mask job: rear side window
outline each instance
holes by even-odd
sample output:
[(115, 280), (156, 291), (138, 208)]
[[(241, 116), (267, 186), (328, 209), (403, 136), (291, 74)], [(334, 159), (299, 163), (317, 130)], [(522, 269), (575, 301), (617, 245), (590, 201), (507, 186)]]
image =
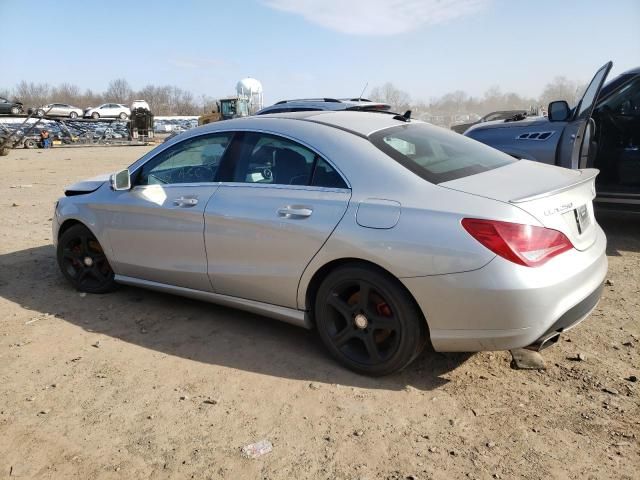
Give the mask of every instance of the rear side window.
[(339, 188), (346, 189), (348, 187), (343, 179), (332, 166), (322, 159), (318, 157), (316, 163), (311, 183), (311, 186), (330, 188)]
[(286, 185), (301, 185), (332, 188), (348, 188), (341, 176), (325, 161), (313, 151), (291, 140), (266, 133), (247, 132), (239, 135), (236, 139), (238, 150), (235, 167), (230, 180), (234, 182), (245, 183), (256, 183)]
[(415, 123), (381, 130), (370, 135), (369, 139), (374, 145), (406, 168), (422, 178), (432, 183), (437, 184), (488, 171), (515, 162), (513, 158), (499, 151), (454, 132), (425, 124)]

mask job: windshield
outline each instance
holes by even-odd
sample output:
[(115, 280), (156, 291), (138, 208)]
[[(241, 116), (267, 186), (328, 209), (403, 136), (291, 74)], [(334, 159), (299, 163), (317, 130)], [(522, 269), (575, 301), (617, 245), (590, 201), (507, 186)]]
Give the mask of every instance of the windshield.
[(235, 115), (236, 113), (236, 102), (234, 101), (223, 101), (222, 103), (221, 101), (222, 107), (222, 113), (225, 115)]
[(517, 161), (510, 156), (476, 141), (447, 130), (422, 123), (412, 123), (412, 124), (389, 128), (370, 134), (369, 139), (374, 145), (415, 174), (432, 183), (437, 184), (480, 173), (512, 163)]

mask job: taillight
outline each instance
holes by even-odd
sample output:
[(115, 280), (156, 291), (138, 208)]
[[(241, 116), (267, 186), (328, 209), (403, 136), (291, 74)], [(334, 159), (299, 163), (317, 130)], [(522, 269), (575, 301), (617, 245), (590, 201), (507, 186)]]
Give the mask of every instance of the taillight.
[(540, 266), (553, 257), (573, 248), (572, 242), (562, 233), (556, 230), (536, 226), (482, 219), (464, 218), (461, 223), (467, 232), (483, 245), (498, 255), (508, 260), (521, 265), (531, 267)]

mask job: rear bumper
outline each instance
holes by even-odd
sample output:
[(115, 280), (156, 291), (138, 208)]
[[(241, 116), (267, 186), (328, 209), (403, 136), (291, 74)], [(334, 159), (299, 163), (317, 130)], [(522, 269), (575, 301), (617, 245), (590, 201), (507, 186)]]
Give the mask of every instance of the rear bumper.
[(608, 265), (606, 254), (606, 237), (598, 225), (596, 239), (592, 247), (582, 252), (574, 250), (554, 258), (545, 265), (535, 268), (522, 267), (497, 257), (483, 268), (469, 272), (447, 275), (401, 279), (417, 301), (423, 312), (429, 326), (431, 341), (436, 351), (467, 351), (506, 350), (528, 346), (556, 331), (564, 331), (574, 326), (588, 316), (599, 301)]
[(590, 295), (562, 315), (540, 338), (545, 338), (554, 333), (561, 333), (569, 330), (586, 318), (596, 307), (601, 297), (604, 286), (604, 284), (600, 284)]

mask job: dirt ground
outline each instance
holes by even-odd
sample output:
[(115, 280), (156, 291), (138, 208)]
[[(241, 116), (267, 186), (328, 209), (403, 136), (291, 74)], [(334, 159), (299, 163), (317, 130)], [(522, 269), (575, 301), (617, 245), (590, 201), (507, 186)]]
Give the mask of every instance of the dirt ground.
[[(78, 149), (16, 150), (0, 162), (0, 478), (121, 479), (153, 478), (358, 479), (546, 478), (565, 479), (640, 478), (640, 390), (632, 376), (640, 377), (640, 220), (607, 217), (600, 220), (609, 236), (610, 282), (598, 307), (591, 317), (544, 353), (547, 371), (511, 370), (509, 353), (453, 354), (425, 353), (403, 373), (380, 379), (363, 378), (340, 367), (324, 351), (314, 333), (251, 314), (126, 286), (109, 295), (81, 295), (70, 287), (58, 272), (51, 242), (51, 211), (65, 184), (124, 167), (147, 151), (146, 147), (105, 147)], [(262, 439), (271, 440), (274, 451), (257, 459), (243, 458), (240, 447)]]

